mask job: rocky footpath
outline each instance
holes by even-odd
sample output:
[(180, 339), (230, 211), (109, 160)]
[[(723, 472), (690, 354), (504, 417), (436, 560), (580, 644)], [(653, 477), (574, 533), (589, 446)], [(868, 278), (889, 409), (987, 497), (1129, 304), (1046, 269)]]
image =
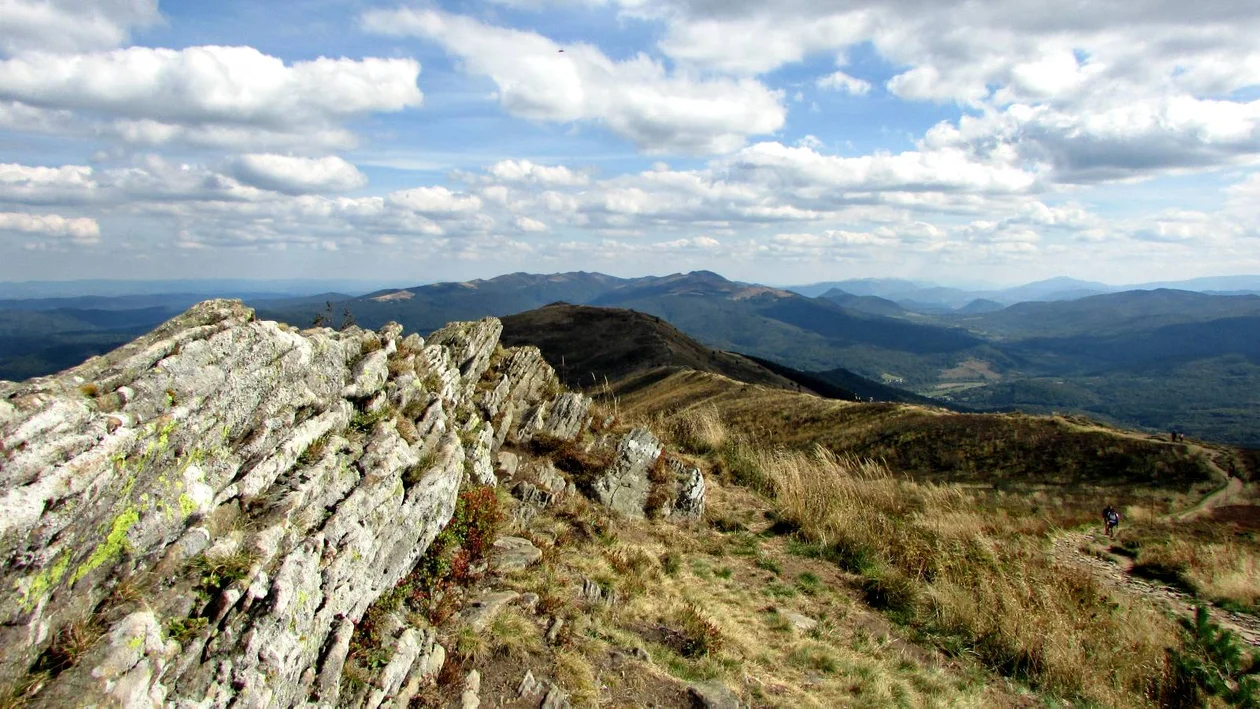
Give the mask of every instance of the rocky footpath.
[[(555, 374), (534, 347), (502, 349), (497, 319), (452, 324), (424, 339), (390, 323), (379, 331), (306, 329), (256, 319), (239, 301), (207, 301), (115, 352), (58, 375), (20, 383), (0, 382), (0, 685), (10, 698), (37, 705), (200, 706), (403, 706), (441, 669), (446, 653), (426, 627), (393, 627), (390, 658), (360, 691), (342, 697), (342, 674), (354, 631), (367, 609), (406, 575), (451, 518), (461, 486), (510, 480), (515, 493), (540, 505), (575, 488), (560, 471), (533, 456), (520, 472), (502, 469), (516, 460), (503, 446), (522, 446), (537, 438), (574, 442), (590, 435), (591, 402), (584, 395), (562, 392)], [(665, 462), (651, 433), (593, 439), (618, 453), (596, 479), (596, 495), (625, 514), (694, 517), (703, 512), (704, 480), (697, 470)], [(534, 552), (518, 544), (500, 563), (533, 564)]]

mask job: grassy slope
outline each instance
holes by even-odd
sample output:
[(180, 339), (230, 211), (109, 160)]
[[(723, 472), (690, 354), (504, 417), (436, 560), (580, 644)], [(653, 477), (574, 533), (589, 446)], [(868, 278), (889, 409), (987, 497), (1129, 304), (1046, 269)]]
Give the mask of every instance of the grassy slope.
[(741, 356), (708, 348), (656, 317), (628, 310), (557, 304), (503, 318), (504, 331), (502, 339), (505, 346), (536, 345), (569, 386), (584, 387), (602, 384), (605, 378), (616, 380), (631, 373), (662, 367), (680, 367), (717, 372), (738, 380), (786, 389), (795, 389), (793, 381)]
[(1072, 419), (1011, 414), (961, 414), (926, 407), (901, 404), (860, 404), (766, 389), (755, 390), (719, 376), (695, 372), (675, 372), (656, 382), (646, 375), (619, 382), (613, 391), (621, 396), (620, 407), (629, 413), (647, 415), (704, 405), (715, 405), (723, 420), (734, 430), (780, 446), (805, 447), (818, 443), (832, 449), (885, 460), (893, 471), (921, 479), (997, 483), (1003, 481), (1037, 482), (1045, 484), (1150, 485), (1183, 490), (1212, 485), (1211, 471), (1200, 458), (1177, 446), (1095, 426), (1083, 426)]

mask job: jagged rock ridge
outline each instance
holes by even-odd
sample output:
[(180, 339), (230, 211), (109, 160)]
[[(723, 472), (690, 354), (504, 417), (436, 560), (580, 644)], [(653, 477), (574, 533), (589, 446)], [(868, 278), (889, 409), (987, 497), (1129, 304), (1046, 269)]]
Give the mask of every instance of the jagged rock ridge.
[[(519, 443), (538, 435), (571, 440), (589, 426), (591, 400), (561, 391), (555, 374), (534, 347), (501, 349), (499, 320), (451, 324), (424, 340), (391, 323), (377, 331), (297, 328), (256, 319), (239, 301), (207, 301), (120, 350), (53, 377), (0, 385), (0, 682), (24, 688), (37, 705), (270, 706), (343, 703), (340, 678), (355, 624), (371, 604), (408, 572), (451, 516), (461, 483), (495, 484), (494, 452), (507, 441)], [(415, 694), (416, 683), (442, 666), (443, 648), (424, 630), (407, 629), (373, 690), (354, 698), (355, 705), (385, 706)], [(677, 512), (692, 516), (703, 506), (703, 479), (680, 469)], [(104, 636), (67, 659), (65, 647), (89, 624)]]

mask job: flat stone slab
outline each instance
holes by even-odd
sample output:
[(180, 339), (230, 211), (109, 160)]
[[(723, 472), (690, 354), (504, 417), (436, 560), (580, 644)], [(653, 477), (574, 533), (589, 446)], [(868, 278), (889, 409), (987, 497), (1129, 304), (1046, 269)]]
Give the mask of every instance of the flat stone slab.
[(501, 574), (520, 571), (541, 560), (542, 552), (528, 540), (520, 537), (505, 537), (494, 541), (495, 552), (492, 563), (494, 571)]
[(462, 612), (463, 618), (474, 631), (481, 632), (485, 630), (499, 613), (509, 604), (518, 598), (519, 594), (511, 591), (493, 592), (481, 594), (467, 604)]
[(728, 688), (719, 682), (713, 681), (692, 683), (688, 687), (690, 696), (695, 707), (702, 709), (741, 709), (741, 705), (736, 695)]
[(780, 613), (799, 633), (807, 633), (812, 630), (818, 625), (818, 621), (798, 613), (788, 611)]

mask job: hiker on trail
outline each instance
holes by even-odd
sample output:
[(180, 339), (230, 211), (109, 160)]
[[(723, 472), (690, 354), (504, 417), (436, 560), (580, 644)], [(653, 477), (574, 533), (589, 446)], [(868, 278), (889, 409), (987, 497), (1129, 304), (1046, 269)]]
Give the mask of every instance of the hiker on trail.
[(1105, 528), (1105, 534), (1110, 537), (1113, 536), (1113, 530), (1119, 524), (1120, 518), (1118, 511), (1113, 507), (1109, 505), (1103, 509), (1103, 516)]

